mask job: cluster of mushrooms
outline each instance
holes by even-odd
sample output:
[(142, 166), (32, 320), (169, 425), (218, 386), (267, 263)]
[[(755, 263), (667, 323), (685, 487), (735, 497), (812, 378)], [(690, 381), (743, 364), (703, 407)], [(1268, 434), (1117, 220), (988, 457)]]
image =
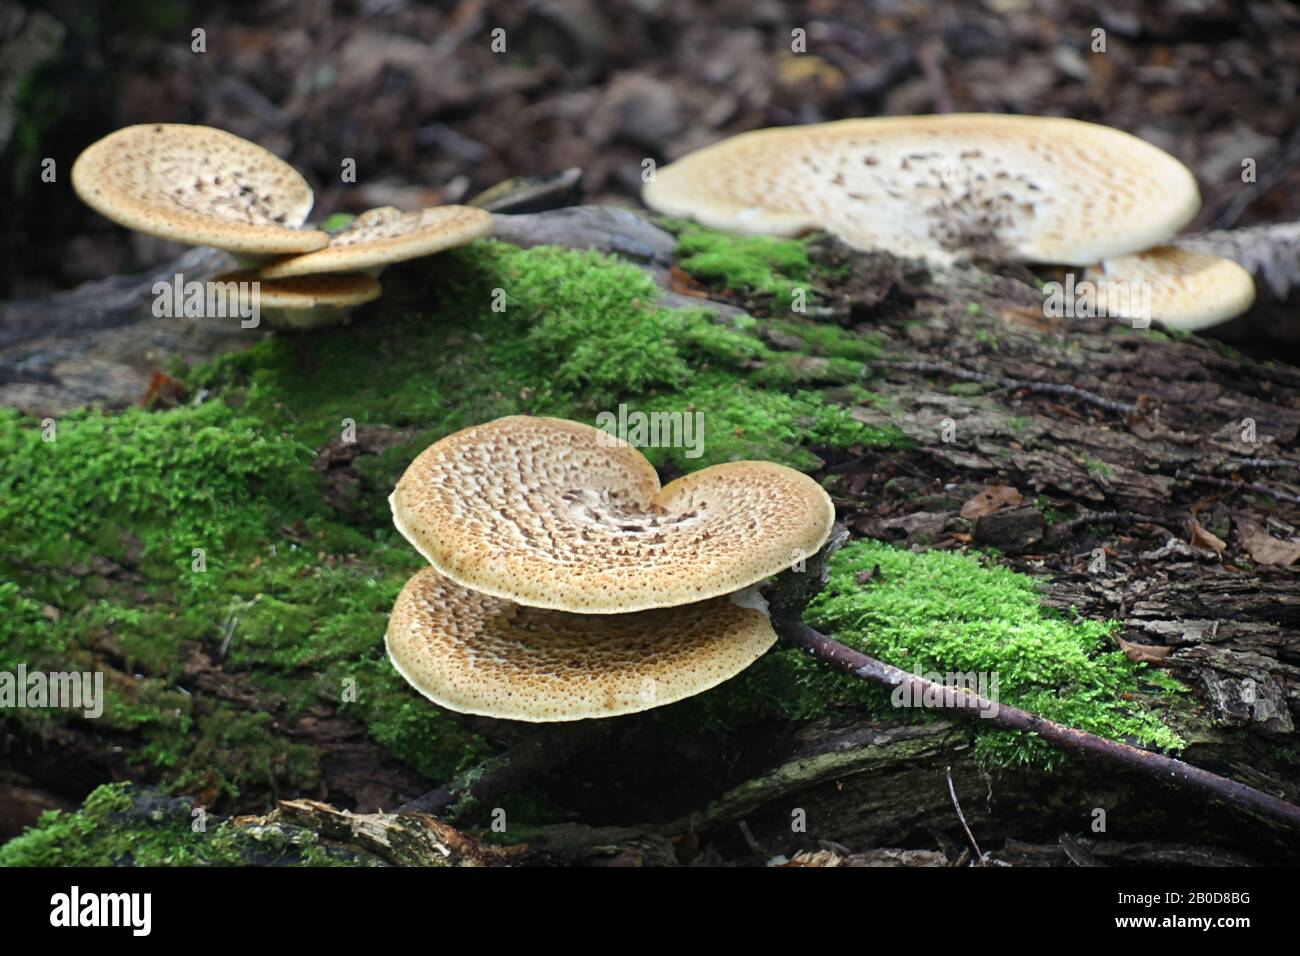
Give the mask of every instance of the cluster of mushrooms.
[(1194, 330), (1220, 324), (1248, 310), (1256, 295), (1251, 275), (1234, 261), (1168, 244), (1200, 209), (1200, 196), (1191, 172), (1166, 152), (1120, 130), (1069, 119), (989, 114), (946, 115), (856, 119), (748, 132), (694, 152), (663, 169), (643, 189), (643, 200), (653, 209), (727, 231), (787, 236), (823, 229), (859, 250), (878, 250), (943, 266), (962, 256), (1088, 268), (1086, 278), (1095, 285), (1120, 283), (1149, 290), (1149, 316), (1134, 315), (1128, 306), (1113, 313), (1117, 319), (1152, 318), (1177, 329)]
[(241, 269), (211, 279), (212, 286), (255, 282), (260, 314), (274, 328), (311, 328), (344, 322), (354, 307), (379, 297), (383, 289), (375, 276), (388, 264), (432, 254), (492, 233), (492, 214), (474, 207), (451, 205), (405, 212), (387, 206), (364, 212), (335, 235), (304, 226), (315, 200), (310, 186), (296, 170), (262, 147), (220, 129), (186, 124), (151, 124), (122, 128), (82, 151), (71, 171), (73, 187), (81, 199), (105, 217), (133, 229), (183, 243), (215, 247), (233, 253)]
[[(587, 425), (556, 419), (511, 416), (450, 435), (424, 451), (403, 475), (390, 499), (396, 527), (430, 563), (407, 582), (391, 613), (385, 644), (396, 669), (427, 698), (456, 711), (526, 721), (566, 721), (637, 712), (695, 695), (738, 674), (777, 640), (756, 584), (818, 551), (830, 535), (835, 509), (822, 487), (806, 475), (770, 462), (741, 461), (706, 468), (661, 487), (656, 471), (640, 452)], [(853, 246), (946, 265), (967, 256), (1087, 268), (1094, 282), (1141, 284), (1150, 290), (1150, 318), (1187, 330), (1215, 325), (1247, 310), (1255, 298), (1251, 276), (1234, 262), (1167, 244), (1200, 209), (1199, 191), (1189, 170), (1162, 150), (1118, 130), (1066, 119), (976, 114), (866, 119), (754, 131), (699, 150), (660, 170), (642, 193), (648, 207), (728, 231), (789, 236), (823, 229)], [(84, 150), (71, 170), (74, 189), (85, 202), (119, 224), (169, 239), (228, 250), (241, 268), (212, 282), (257, 282), (267, 324), (300, 329), (342, 321), (352, 307), (380, 296), (377, 273), (389, 263), (423, 256), (491, 234), (493, 217), (477, 207), (449, 206), (405, 212), (388, 207), (368, 211), (335, 235), (305, 226), (315, 197), (300, 173), (263, 148), (219, 129), (156, 123), (121, 129)]]
[(402, 476), (389, 500), (396, 527), (429, 563), (406, 583), (390, 615), (385, 646), (398, 673), (430, 700), (454, 711), (531, 722), (600, 718), (641, 711), (690, 697), (733, 677), (767, 651), (777, 639), (757, 584), (820, 550), (832, 530), (835, 508), (820, 484), (798, 471), (767, 461), (738, 461), (705, 468), (661, 486), (656, 470), (639, 451), (586, 424), (552, 418), (512, 416), (456, 432), (422, 451)]

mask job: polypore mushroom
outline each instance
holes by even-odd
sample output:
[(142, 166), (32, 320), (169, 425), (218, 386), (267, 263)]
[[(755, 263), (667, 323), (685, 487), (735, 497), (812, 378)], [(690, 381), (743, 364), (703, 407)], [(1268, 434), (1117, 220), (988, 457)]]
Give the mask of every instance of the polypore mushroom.
[(362, 274), (323, 274), (275, 280), (262, 279), (254, 271), (225, 273), (210, 280), (210, 286), (219, 289), (233, 283), (236, 290), (246, 290), (258, 307), (260, 318), (273, 328), (290, 329), (309, 329), (341, 324), (347, 320), (353, 307), (378, 298), (383, 290), (376, 278)]
[(331, 237), (328, 246), (320, 250), (283, 259), (262, 268), (261, 275), (267, 278), (280, 278), (326, 272), (346, 272), (380, 268), (395, 262), (429, 255), (489, 235), (493, 228), (492, 214), (474, 207), (452, 205), (404, 212), (391, 207), (376, 208), (361, 214), (345, 228)]
[(746, 133), (696, 151), (658, 171), (642, 190), (645, 204), (667, 215), (692, 218), (707, 226), (731, 231), (789, 236), (822, 228), (861, 250), (879, 250), (945, 265), (964, 253), (979, 253), (992, 258), (1085, 266), (1164, 243), (1194, 216), (1200, 204), (1197, 186), (1188, 168), (1156, 147), (1122, 131), (1076, 120), (987, 114), (856, 119)]
[(1088, 273), (1098, 287), (1098, 301), (1109, 304), (1109, 311), (1114, 317), (1135, 320), (1155, 320), (1170, 328), (1193, 331), (1218, 325), (1246, 312), (1255, 301), (1255, 287), (1251, 274), (1236, 262), (1200, 251), (1173, 246), (1162, 246), (1131, 255), (1109, 258)]
[(611, 614), (697, 602), (743, 589), (814, 554), (827, 539), (834, 519), (834, 506), (819, 484), (798, 471), (770, 462), (746, 461), (714, 465), (661, 486), (656, 471), (641, 453), (593, 427), (560, 419), (513, 416), (448, 435), (421, 453), (404, 473), (390, 499), (396, 527), (437, 570), (460, 585), (521, 604), (583, 614)]
[(395, 668), (410, 684), (435, 703), (460, 712), (533, 722), (607, 717), (645, 710), (696, 695), (738, 674), (774, 644), (776, 636), (767, 614), (743, 597), (722, 597), (699, 603), (635, 613), (595, 616), (524, 607), (458, 585), (427, 567), (408, 580), (391, 613), (385, 642)]
[(70, 179), (79, 197), (103, 216), (132, 229), (188, 244), (212, 246), (248, 257), (307, 252), (324, 247), (330, 239), (323, 231), (299, 229), (313, 206), (313, 194), (308, 184), (293, 168), (260, 146), (216, 128), (181, 124), (156, 124), (125, 127), (99, 140), (82, 152), (73, 165)]

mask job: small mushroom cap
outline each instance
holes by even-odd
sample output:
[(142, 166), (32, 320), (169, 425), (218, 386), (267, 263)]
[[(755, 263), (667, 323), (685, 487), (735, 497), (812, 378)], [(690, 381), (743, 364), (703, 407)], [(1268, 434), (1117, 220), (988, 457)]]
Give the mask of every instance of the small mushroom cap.
[(834, 520), (834, 508), (827, 493), (809, 476), (776, 463), (747, 461), (717, 465), (686, 475), (661, 488), (655, 469), (640, 452), (587, 425), (562, 419), (512, 416), (451, 434), (422, 452), (402, 476), (389, 500), (397, 528), (435, 568), (458, 584), (521, 604), (582, 614), (609, 614), (685, 604), (739, 591), (814, 554), (826, 542)]
[(263, 277), (277, 278), (317, 273), (361, 270), (428, 255), (490, 235), (495, 221), (490, 213), (474, 207), (450, 205), (403, 213), (392, 207), (380, 207), (361, 214), (343, 230), (331, 237), (328, 247), (318, 251), (284, 259), (261, 268)]
[(645, 204), (667, 215), (693, 218), (706, 226), (738, 232), (791, 235), (822, 228), (861, 250), (880, 250), (944, 265), (963, 253), (1021, 261), (1086, 265), (1165, 242), (1194, 216), (1201, 202), (1195, 181), (1186, 167), (1159, 149), (1123, 131), (1075, 120), (990, 114), (949, 115), (860, 119), (747, 132), (690, 154), (663, 169), (642, 189)]
[(210, 284), (239, 283), (257, 283), (259, 307), (270, 309), (303, 310), (326, 306), (348, 308), (374, 300), (382, 294), (382, 287), (376, 278), (362, 274), (323, 274), (273, 280), (263, 278), (254, 270), (245, 270), (220, 275), (209, 280)]
[(568, 721), (638, 712), (694, 696), (736, 675), (769, 649), (777, 638), (766, 612), (723, 597), (690, 605), (625, 614), (594, 616), (525, 607), (459, 586), (427, 567), (408, 580), (392, 610), (386, 635), (386, 649), (397, 671), (422, 694), (439, 705), (463, 713), (532, 722)]
[[(1234, 261), (1200, 251), (1173, 246), (1162, 246), (1131, 255), (1108, 259), (1090, 273), (1090, 278), (1123, 289), (1126, 294), (1118, 299), (1133, 304), (1144, 302), (1143, 290), (1149, 294), (1149, 318), (1171, 328), (1194, 331), (1224, 323), (1246, 312), (1254, 303), (1256, 292), (1253, 278), (1247, 270)], [(1133, 307), (1112, 310), (1117, 318), (1141, 318)], [(1107, 301), (1106, 289), (1099, 289), (1098, 301)]]
[(117, 223), (139, 231), (190, 244), (211, 246), (246, 255), (269, 255), (310, 251), (324, 247), (330, 238), (322, 231), (298, 229), (312, 209), (313, 192), (296, 170), (262, 147), (220, 129), (182, 124), (153, 124), (125, 127), (90, 145), (75, 161), (70, 178), (79, 197), (98, 212)]

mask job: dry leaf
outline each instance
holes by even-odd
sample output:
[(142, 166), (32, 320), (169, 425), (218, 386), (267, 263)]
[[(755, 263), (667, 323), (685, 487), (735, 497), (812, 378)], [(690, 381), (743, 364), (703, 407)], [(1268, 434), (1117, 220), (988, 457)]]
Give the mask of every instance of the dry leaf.
[(709, 293), (706, 287), (675, 265), (669, 269), (669, 287), (672, 292), (692, 297), (709, 298)]
[(1285, 541), (1274, 537), (1267, 533), (1261, 525), (1249, 518), (1239, 516), (1234, 519), (1239, 537), (1243, 546), (1255, 562), (1262, 565), (1289, 567), (1300, 560), (1300, 542)]
[(1023, 502), (1022, 494), (1015, 488), (1008, 485), (990, 485), (982, 489), (973, 497), (964, 504), (960, 512), (961, 517), (972, 521), (980, 517), (991, 514), (1005, 507), (1017, 507)]
[(1190, 542), (1193, 546), (1213, 551), (1221, 556), (1226, 547), (1225, 542), (1193, 520), (1191, 524), (1192, 533)]
[(1142, 645), (1126, 641), (1122, 638), (1116, 637), (1118, 643), (1130, 661), (1138, 663), (1162, 664), (1172, 651), (1172, 647), (1159, 645)]

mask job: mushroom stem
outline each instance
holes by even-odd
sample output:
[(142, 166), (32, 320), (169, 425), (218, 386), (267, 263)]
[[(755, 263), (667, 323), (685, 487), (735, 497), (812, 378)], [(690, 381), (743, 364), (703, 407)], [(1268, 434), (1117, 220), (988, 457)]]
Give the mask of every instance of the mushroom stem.
[(474, 810), (519, 788), (540, 772), (561, 767), (604, 735), (608, 728), (608, 721), (584, 720), (549, 725), (509, 748), (460, 774), (451, 781), (398, 807), (394, 813), (426, 812), (452, 823), (464, 819)]
[(944, 706), (965, 717), (982, 717), (998, 727), (1033, 733), (1067, 751), (1092, 756), (1161, 780), (1171, 780), (1185, 788), (1219, 798), (1300, 831), (1300, 806), (1173, 758), (1062, 725), (1006, 704), (997, 705), (968, 690), (944, 686), (868, 657), (811, 628), (796, 618), (785, 617), (772, 621), (779, 636), (818, 659), (850, 673), (856, 677), (891, 689), (906, 685), (912, 693), (927, 695), (918, 699), (941, 699)]

